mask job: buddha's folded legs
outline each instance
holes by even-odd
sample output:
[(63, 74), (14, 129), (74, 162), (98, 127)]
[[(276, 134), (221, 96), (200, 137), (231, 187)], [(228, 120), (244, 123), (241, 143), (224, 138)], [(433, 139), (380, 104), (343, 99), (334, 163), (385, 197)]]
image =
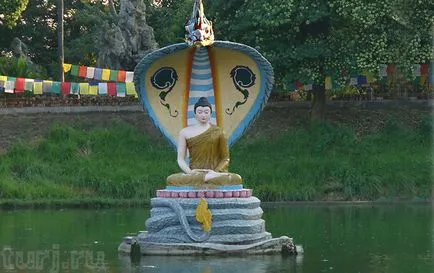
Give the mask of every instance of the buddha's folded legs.
[(179, 173), (173, 174), (168, 177), (167, 180), (168, 185), (174, 186), (189, 185), (195, 186), (202, 185), (237, 185), (242, 184), (242, 179), (240, 175), (231, 173), (225, 173), (218, 176), (205, 181), (205, 177), (206, 173), (204, 172), (201, 172), (192, 174)]
[(205, 174), (207, 173), (203, 172), (199, 172), (199, 173), (192, 174), (180, 173), (173, 174), (168, 177), (167, 178), (167, 184), (173, 186), (190, 185), (194, 186), (203, 184), (204, 182)]

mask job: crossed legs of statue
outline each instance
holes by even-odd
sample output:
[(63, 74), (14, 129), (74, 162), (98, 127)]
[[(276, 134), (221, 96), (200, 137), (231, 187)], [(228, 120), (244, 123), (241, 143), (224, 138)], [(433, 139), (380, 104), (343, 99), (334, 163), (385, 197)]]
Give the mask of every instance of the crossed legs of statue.
[(197, 186), (204, 185), (202, 186), (209, 185), (237, 185), (242, 184), (242, 179), (240, 175), (231, 173), (221, 173), (213, 171), (198, 171), (191, 174), (179, 173), (173, 174), (168, 177), (167, 180), (168, 185), (176, 186), (187, 185)]

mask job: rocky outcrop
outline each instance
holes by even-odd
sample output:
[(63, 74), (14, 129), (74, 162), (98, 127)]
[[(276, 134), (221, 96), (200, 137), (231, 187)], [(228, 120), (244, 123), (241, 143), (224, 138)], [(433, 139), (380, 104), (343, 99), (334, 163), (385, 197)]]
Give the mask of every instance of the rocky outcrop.
[(97, 66), (115, 69), (133, 70), (140, 59), (149, 52), (156, 50), (159, 44), (156, 43), (152, 27), (148, 26), (146, 20), (146, 6), (143, 0), (121, 0), (119, 13), (115, 17), (114, 23), (107, 23), (102, 26), (101, 31), (101, 36), (97, 43), (98, 53)]

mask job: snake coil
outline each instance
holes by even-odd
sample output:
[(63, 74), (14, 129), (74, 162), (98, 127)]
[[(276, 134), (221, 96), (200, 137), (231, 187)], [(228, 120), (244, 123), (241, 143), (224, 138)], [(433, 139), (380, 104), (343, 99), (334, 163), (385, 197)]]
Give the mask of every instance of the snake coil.
[(200, 235), (198, 235), (194, 234), (187, 220), (184, 210), (180, 204), (174, 200), (172, 199), (161, 199), (163, 200), (158, 200), (155, 205), (161, 206), (165, 206), (171, 208), (175, 213), (176, 214), (181, 225), (187, 234), (190, 239), (196, 242), (203, 242), (209, 239), (210, 237), (210, 232), (204, 232)]

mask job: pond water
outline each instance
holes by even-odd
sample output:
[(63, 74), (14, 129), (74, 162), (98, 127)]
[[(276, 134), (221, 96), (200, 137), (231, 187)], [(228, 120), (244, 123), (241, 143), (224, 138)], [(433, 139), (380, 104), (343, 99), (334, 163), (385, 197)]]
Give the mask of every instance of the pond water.
[(267, 230), (275, 237), (286, 235), (294, 238), (296, 243), (304, 246), (304, 254), (296, 257), (266, 256), (230, 257), (143, 257), (137, 260), (131, 260), (129, 256), (118, 255), (117, 248), (123, 236), (144, 230), (144, 222), (148, 216), (148, 208), (138, 208), (93, 210), (87, 209), (35, 210), (0, 210), (0, 272), (69, 272), (198, 272), (202, 273), (231, 272), (275, 273), (280, 272), (316, 273), (320, 272), (357, 273), (374, 273), (378, 272), (403, 273), (425, 273), (434, 272), (433, 254), (434, 240), (432, 205), (338, 205), (334, 206), (306, 205), (283, 206), (263, 205)]

